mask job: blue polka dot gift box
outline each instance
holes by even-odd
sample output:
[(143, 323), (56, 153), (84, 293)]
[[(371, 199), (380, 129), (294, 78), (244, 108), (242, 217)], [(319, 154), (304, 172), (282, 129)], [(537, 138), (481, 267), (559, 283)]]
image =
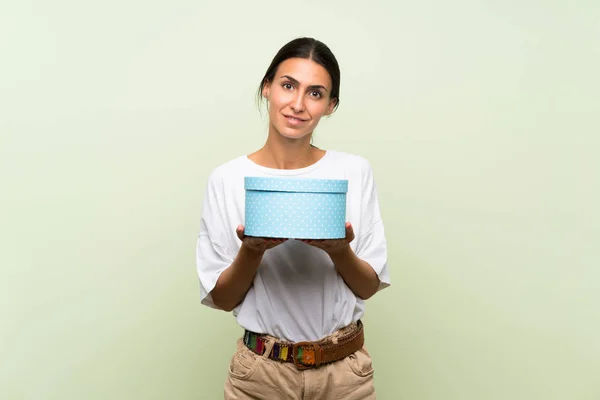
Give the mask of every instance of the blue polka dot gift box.
[(245, 234), (249, 236), (277, 238), (300, 239), (337, 239), (345, 237), (347, 180), (295, 178), (291, 177), (245, 177)]

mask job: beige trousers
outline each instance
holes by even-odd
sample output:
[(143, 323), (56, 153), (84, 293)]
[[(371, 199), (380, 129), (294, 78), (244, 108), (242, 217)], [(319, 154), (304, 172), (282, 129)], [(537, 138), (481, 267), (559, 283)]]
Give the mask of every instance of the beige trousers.
[(335, 400), (339, 399), (348, 400), (369, 400), (376, 399), (373, 378), (374, 372), (370, 356), (364, 347), (346, 358), (336, 362), (324, 365), (314, 369), (298, 370), (293, 363), (287, 363), (271, 360), (266, 352), (263, 356), (259, 356), (247, 348), (243, 343), (242, 339), (238, 339), (237, 349), (230, 362), (229, 371), (224, 390), (224, 400), (251, 400)]

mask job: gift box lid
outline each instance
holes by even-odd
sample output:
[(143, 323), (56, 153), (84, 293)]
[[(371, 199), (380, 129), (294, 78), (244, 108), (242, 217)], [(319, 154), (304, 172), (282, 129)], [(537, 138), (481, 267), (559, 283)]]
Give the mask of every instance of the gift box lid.
[(245, 190), (288, 192), (321, 193), (346, 193), (348, 188), (348, 180), (326, 179), (294, 178), (287, 177), (245, 177)]

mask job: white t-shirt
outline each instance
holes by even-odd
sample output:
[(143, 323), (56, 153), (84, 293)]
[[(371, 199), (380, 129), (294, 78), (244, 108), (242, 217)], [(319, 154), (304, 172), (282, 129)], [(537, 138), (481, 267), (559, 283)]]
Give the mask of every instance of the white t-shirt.
[[(202, 304), (215, 308), (210, 293), (222, 272), (232, 264), (242, 244), (235, 232), (237, 225), (244, 224), (245, 204), (244, 176), (290, 176), (323, 179), (348, 179), (346, 220), (352, 223), (356, 238), (349, 244), (357, 256), (370, 264), (380, 279), (380, 290), (390, 285), (390, 278), (387, 266), (387, 247), (376, 188), (370, 164), (360, 156), (329, 150), (319, 161), (305, 168), (289, 170), (266, 168), (255, 163), (246, 156), (241, 156), (215, 168), (209, 177), (202, 209), (202, 216), (197, 243), (197, 266)], [(365, 302), (353, 293), (336, 270), (329, 256), (322, 250), (296, 240), (288, 240), (282, 244), (266, 251), (251, 286), (244, 299), (233, 311), (238, 323), (244, 328), (257, 333), (263, 333), (289, 341), (316, 341), (362, 317), (365, 310)]]

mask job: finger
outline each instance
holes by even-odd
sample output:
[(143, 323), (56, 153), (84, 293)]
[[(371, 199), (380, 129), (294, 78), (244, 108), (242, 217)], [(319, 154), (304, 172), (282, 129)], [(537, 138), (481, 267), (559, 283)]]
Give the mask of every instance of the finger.
[(346, 225), (346, 240), (349, 242), (351, 242), (354, 238), (355, 237), (354, 233), (353, 228), (350, 222), (347, 222)]
[(239, 239), (242, 240), (244, 237), (244, 226), (242, 225), (238, 225), (238, 227), (236, 229), (236, 233)]

